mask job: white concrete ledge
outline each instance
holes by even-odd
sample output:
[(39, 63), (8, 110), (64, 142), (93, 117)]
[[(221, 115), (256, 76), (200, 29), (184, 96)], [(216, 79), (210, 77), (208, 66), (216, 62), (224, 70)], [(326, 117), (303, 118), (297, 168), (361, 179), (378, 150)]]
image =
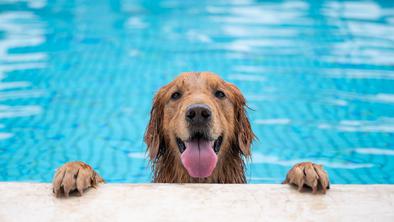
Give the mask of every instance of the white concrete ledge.
[(83, 222), (94, 221), (133, 221), (137, 222), (146, 221), (241, 221), (388, 221), (394, 221), (394, 185), (333, 185), (326, 195), (314, 195), (310, 193), (299, 193), (294, 189), (286, 185), (238, 185), (194, 184), (183, 185), (173, 184), (108, 184), (102, 185), (97, 189), (91, 189), (81, 197), (72, 197), (68, 199), (57, 199), (52, 194), (50, 184), (40, 183), (0, 183), (0, 222), (17, 221), (79, 221)]

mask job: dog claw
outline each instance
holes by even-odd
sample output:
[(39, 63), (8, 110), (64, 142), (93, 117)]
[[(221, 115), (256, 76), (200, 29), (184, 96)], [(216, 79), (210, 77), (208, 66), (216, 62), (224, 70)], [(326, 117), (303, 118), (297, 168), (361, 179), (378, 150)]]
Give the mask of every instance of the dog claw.
[(327, 172), (324, 170), (322, 165), (315, 164), (311, 162), (303, 162), (295, 165), (290, 169), (287, 175), (285, 181), (284, 179), (283, 184), (290, 184), (294, 185), (298, 187), (298, 191), (302, 192), (303, 187), (306, 186), (312, 188), (312, 193), (316, 193), (321, 190), (324, 195), (329, 187), (329, 181)]
[(53, 179), (53, 192), (57, 198), (63, 194), (65, 197), (69, 197), (70, 192), (77, 190), (82, 197), (83, 191), (88, 188), (92, 187), (96, 187), (97, 184), (104, 182), (100, 175), (89, 166), (85, 163), (77, 161), (79, 162), (69, 162), (65, 164), (58, 169), (57, 170)]

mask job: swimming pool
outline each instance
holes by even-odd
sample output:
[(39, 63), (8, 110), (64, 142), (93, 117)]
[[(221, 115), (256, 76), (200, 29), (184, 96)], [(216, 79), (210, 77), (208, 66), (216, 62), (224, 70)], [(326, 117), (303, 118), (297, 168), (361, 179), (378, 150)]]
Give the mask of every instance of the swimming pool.
[(156, 90), (181, 72), (209, 70), (220, 74), (225, 79), (236, 84), (244, 93), (251, 109), (248, 113), (254, 130), (259, 139), (253, 146), (253, 158), (248, 164), (248, 179), (250, 183), (280, 183), (287, 171), (296, 161), (309, 160), (324, 164), (333, 183), (394, 183), (394, 69), (394, 3), (390, 1), (125, 1), (31, 1), (7, 0), (0, 3), (0, 181), (51, 181), (55, 168), (68, 161), (81, 160), (91, 164), (109, 182), (150, 182), (151, 174), (145, 155), (145, 146), (142, 139), (147, 122), (152, 98)]

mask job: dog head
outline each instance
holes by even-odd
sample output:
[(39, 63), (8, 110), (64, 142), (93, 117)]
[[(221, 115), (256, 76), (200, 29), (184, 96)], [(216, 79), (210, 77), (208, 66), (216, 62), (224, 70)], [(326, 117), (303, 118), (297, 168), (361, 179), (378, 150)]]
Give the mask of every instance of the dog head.
[(196, 178), (205, 178), (210, 176), (217, 166), (218, 161), (229, 153), (235, 153), (247, 157), (251, 154), (250, 147), (254, 137), (250, 124), (245, 111), (245, 99), (238, 88), (234, 85), (223, 80), (215, 74), (207, 72), (200, 73), (183, 73), (170, 83), (161, 88), (154, 97), (150, 120), (145, 135), (145, 141), (148, 147), (149, 156), (153, 162), (159, 160), (164, 153), (171, 155), (175, 161), (180, 161), (191, 177)]

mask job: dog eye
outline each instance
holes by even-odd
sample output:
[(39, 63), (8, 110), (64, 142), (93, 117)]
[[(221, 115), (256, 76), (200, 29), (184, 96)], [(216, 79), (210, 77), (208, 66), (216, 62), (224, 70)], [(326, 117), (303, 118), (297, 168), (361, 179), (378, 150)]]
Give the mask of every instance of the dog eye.
[(218, 89), (215, 93), (215, 97), (220, 98), (220, 99), (225, 97), (225, 93), (223, 91), (219, 90)]
[(181, 97), (181, 93), (177, 92), (175, 92), (171, 95), (171, 99), (176, 100), (180, 98)]

